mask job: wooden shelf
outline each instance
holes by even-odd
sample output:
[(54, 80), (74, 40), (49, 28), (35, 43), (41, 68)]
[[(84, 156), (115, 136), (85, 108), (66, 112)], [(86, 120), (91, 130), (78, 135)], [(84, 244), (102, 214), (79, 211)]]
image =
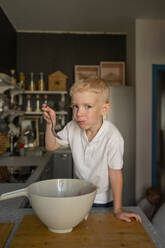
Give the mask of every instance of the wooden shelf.
[[(42, 115), (42, 111), (40, 112), (36, 112), (32, 111), (34, 112), (26, 112), (23, 114), (28, 115), (38, 115), (38, 116)], [(55, 113), (58, 115), (67, 115), (68, 114), (67, 111), (56, 111)]]
[(22, 92), (24, 93), (22, 94), (67, 94), (67, 91), (40, 91), (38, 90), (34, 91), (30, 91), (26, 90)]

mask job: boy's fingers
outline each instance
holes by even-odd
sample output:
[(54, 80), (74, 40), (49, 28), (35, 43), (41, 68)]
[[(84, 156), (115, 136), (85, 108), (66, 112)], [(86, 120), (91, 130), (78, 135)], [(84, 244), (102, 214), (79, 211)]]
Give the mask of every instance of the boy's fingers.
[(142, 220), (140, 216), (138, 216), (138, 220), (141, 224), (142, 222)]
[(124, 220), (127, 222), (131, 222), (131, 219), (129, 217), (125, 216), (121, 219)]
[(134, 213), (130, 213), (129, 212), (128, 217), (133, 218), (135, 218), (136, 221), (141, 222), (141, 218), (138, 214)]
[(126, 221), (127, 222), (131, 222), (131, 220), (133, 217), (136, 221), (141, 223), (141, 221), (142, 223), (141, 218), (138, 214), (129, 212), (122, 212), (118, 217), (118, 218)]

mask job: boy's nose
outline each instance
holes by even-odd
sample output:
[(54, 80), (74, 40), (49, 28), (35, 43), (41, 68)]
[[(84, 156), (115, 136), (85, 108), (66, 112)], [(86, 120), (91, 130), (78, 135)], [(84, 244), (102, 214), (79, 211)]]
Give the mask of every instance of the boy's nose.
[(83, 108), (78, 108), (77, 110), (77, 114), (78, 116), (83, 114), (84, 110), (83, 112)]

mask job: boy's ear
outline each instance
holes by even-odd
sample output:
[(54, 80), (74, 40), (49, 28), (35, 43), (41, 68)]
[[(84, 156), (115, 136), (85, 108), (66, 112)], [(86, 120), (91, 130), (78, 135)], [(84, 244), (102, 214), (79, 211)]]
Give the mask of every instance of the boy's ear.
[(109, 103), (105, 103), (103, 106), (102, 112), (103, 116), (107, 114), (108, 113), (110, 108), (110, 104)]

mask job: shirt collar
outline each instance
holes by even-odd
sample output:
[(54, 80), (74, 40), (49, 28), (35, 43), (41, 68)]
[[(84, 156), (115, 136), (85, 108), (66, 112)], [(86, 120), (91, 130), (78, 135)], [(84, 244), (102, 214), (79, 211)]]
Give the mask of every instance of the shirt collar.
[(96, 143), (99, 139), (103, 137), (104, 129), (105, 131), (106, 122), (104, 119), (102, 125), (100, 128), (97, 133), (91, 141), (89, 142), (86, 134), (85, 130), (80, 130), (82, 131), (82, 135), (86, 142), (90, 143)]

